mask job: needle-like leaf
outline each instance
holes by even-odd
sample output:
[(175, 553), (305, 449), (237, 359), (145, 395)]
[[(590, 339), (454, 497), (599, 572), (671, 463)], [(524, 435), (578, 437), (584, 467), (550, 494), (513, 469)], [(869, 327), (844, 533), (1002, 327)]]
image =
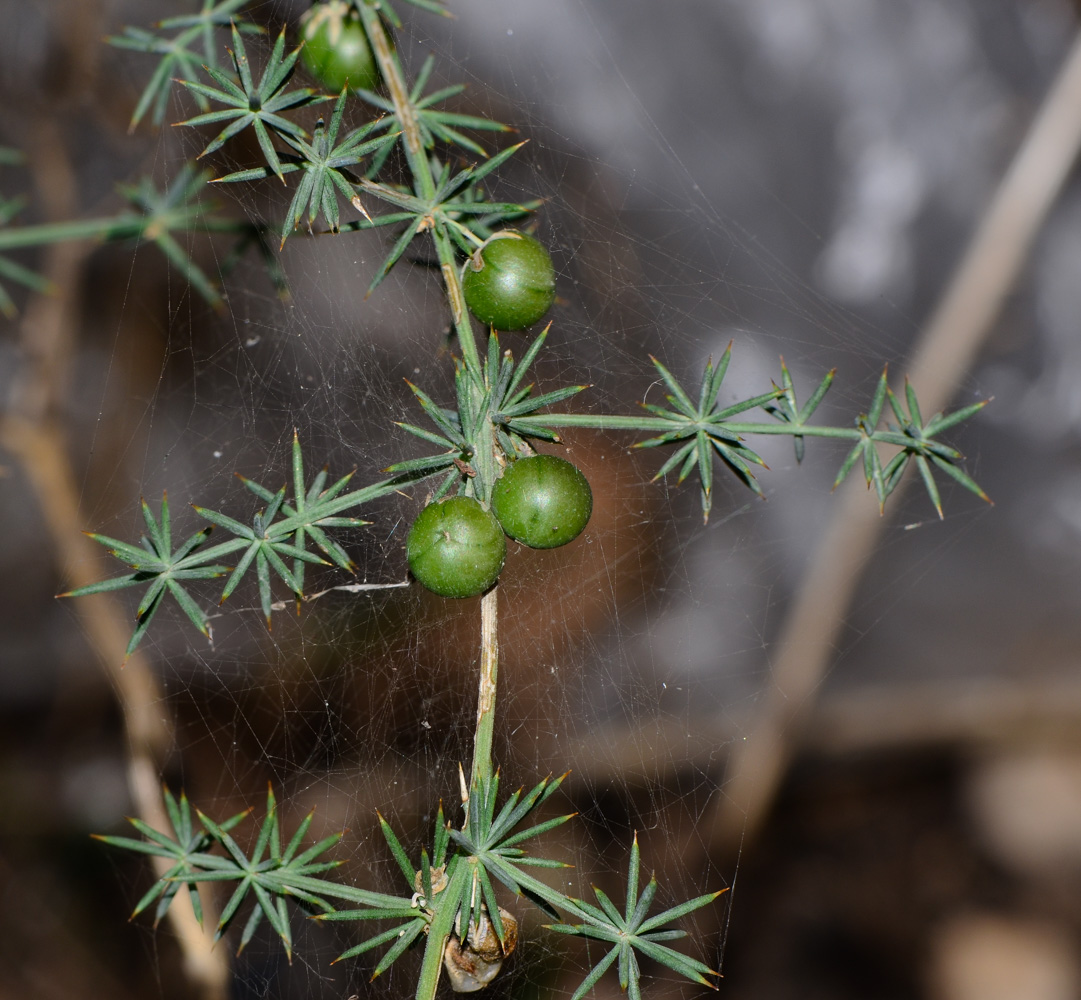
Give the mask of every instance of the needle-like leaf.
[(58, 596), (74, 597), (144, 585), (148, 587), (138, 609), (136, 628), (127, 647), (125, 658), (129, 657), (141, 640), (168, 590), (197, 629), (209, 638), (210, 632), (208, 617), (186, 591), (184, 584), (190, 581), (217, 578), (228, 572), (228, 567), (212, 561), (228, 551), (219, 545), (214, 550), (200, 552), (210, 533), (210, 527), (195, 533), (173, 552), (167, 494), (163, 495), (158, 522), (147, 503), (142, 501), (143, 516), (148, 528), (148, 535), (143, 537), (139, 547), (100, 534), (88, 533), (89, 537), (108, 548), (110, 553), (133, 568), (130, 574), (74, 589)]
[(632, 845), (628, 873), (626, 900), (621, 912), (602, 890), (593, 888), (601, 909), (577, 899), (577, 914), (585, 919), (581, 924), (558, 924), (550, 928), (565, 934), (577, 935), (611, 942), (614, 946), (594, 967), (574, 996), (580, 997), (590, 990), (617, 958), (620, 987), (636, 996), (639, 992), (640, 969), (635, 955), (636, 951), (693, 981), (711, 988), (717, 988), (710, 978), (720, 975), (701, 962), (674, 950), (661, 942), (678, 939), (682, 932), (664, 926), (709, 904), (726, 890), (701, 896), (673, 907), (647, 920), (647, 914), (657, 892), (657, 882), (652, 878), (639, 897), (638, 888), (640, 857), (636, 835)]
[[(214, 29), (235, 25), (237, 30), (247, 33), (263, 32), (262, 28), (239, 17), (237, 12), (250, 0), (203, 0), (200, 13), (170, 18), (156, 23), (157, 30), (181, 29), (174, 35), (165, 37), (137, 27), (126, 26), (121, 35), (105, 39), (113, 46), (159, 56), (159, 62), (137, 103), (128, 129), (132, 131), (152, 108), (152, 120), (157, 126), (162, 123), (173, 83), (195, 80), (200, 66), (216, 67), (218, 51)], [(196, 95), (200, 107), (206, 111), (209, 106), (202, 95)], [(201, 42), (198, 52), (193, 46)]]
[(281, 114), (310, 104), (330, 99), (308, 87), (290, 91), (285, 89), (292, 75), (300, 50), (296, 49), (285, 55), (285, 31), (279, 35), (257, 84), (253, 76), (240, 31), (234, 26), (232, 30), (233, 47), (231, 53), (236, 79), (211, 66), (204, 67), (217, 88), (192, 80), (182, 81), (189, 90), (207, 100), (224, 105), (222, 109), (198, 115), (178, 124), (195, 127), (210, 124), (228, 123), (201, 153), (200, 158), (217, 150), (227, 141), (251, 126), (269, 168), (284, 183), (282, 164), (271, 135), (304, 139), (306, 134), (303, 128)]

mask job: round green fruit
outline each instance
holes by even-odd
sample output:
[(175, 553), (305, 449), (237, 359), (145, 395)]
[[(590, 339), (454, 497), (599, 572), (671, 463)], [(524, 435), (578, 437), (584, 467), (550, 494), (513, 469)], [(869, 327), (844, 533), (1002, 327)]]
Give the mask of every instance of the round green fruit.
[(338, 94), (348, 82), (351, 89), (374, 89), (380, 84), (380, 76), (376, 61), (354, 6), (344, 0), (327, 0), (313, 5), (302, 17), (300, 34), (304, 44), (301, 53), (301, 61), (313, 78), (328, 90)]
[(543, 317), (553, 303), (555, 296), (555, 273), (551, 258), (542, 244), (532, 237), (508, 231), (490, 238), (466, 263), (462, 280), (463, 292), (467, 306), (478, 320), (498, 330), (515, 331), (531, 326)]
[(508, 467), (495, 485), (492, 496), (492, 508), (504, 531), (511, 537), (533, 548), (554, 548), (568, 543), (580, 534), (589, 520), (592, 510), (592, 493), (587, 479), (579, 469), (564, 459), (550, 455), (538, 455), (517, 460)]
[(493, 514), (470, 497), (453, 497), (424, 507), (409, 532), (406, 545), (408, 565), (413, 576), (428, 589), (443, 597), (466, 598), (481, 594), (494, 584), (504, 564), (506, 545), (503, 530)]

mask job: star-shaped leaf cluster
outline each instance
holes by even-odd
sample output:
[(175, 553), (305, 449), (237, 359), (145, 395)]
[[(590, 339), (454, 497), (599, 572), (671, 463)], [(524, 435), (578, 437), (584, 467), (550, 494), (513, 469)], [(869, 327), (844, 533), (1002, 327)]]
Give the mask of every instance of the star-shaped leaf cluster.
[[(324, 877), (342, 862), (322, 860), (322, 856), (342, 838), (337, 832), (302, 850), (315, 813), (308, 813), (285, 846), (275, 798), (268, 787), (265, 816), (249, 855), (229, 833), (253, 811), (248, 809), (219, 824), (197, 810), (198, 827), (185, 795), (178, 802), (166, 788), (163, 794), (173, 830), (171, 838), (137, 819), (129, 820), (145, 839), (97, 835), (98, 840), (121, 849), (168, 859), (173, 862), (136, 905), (133, 918), (156, 900), (155, 923), (161, 921), (179, 890), (187, 884), (200, 924), (204, 917), (195, 885), (208, 882), (237, 883), (217, 920), (216, 939), (220, 939), (237, 920), (247, 899), (255, 900), (241, 933), (237, 951), (244, 950), (265, 918), (292, 957), (292, 936), (287, 905), (290, 900), (307, 914), (357, 920), (356, 914), (378, 917), (403, 913), (416, 918), (418, 911), (409, 898), (362, 890)], [(343, 899), (367, 909), (337, 913), (329, 899)]]
[[(991, 499), (959, 465), (963, 457), (959, 451), (937, 440), (937, 436), (975, 415), (985, 406), (987, 401), (976, 403), (949, 414), (938, 413), (924, 424), (915, 391), (906, 378), (905, 385), (905, 408), (890, 387), (885, 369), (879, 380), (868, 412), (857, 420), (860, 437), (847, 456), (834, 482), (836, 488), (861, 458), (867, 486), (874, 488), (881, 508), (898, 485), (908, 465), (914, 462), (927, 493), (940, 519), (944, 516), (939, 492), (932, 470), (937, 469), (989, 504)], [(899, 451), (884, 465), (875, 442), (899, 447)], [(897, 421), (896, 425), (888, 424), (886, 430), (877, 429), (886, 401)]]
[[(310, 142), (301, 136), (283, 134), (283, 138), (298, 154), (280, 154), (281, 174), (303, 171), (303, 175), (287, 212), (281, 235), (281, 247), (292, 232), (299, 226), (307, 208), (307, 223), (309, 231), (320, 211), (331, 232), (338, 232), (340, 225), (338, 192), (351, 201), (355, 195), (354, 185), (360, 180), (348, 168), (357, 164), (372, 151), (385, 143), (385, 137), (368, 138), (382, 122), (376, 120), (350, 132), (339, 143), (338, 138), (348, 94), (344, 88), (336, 103), (329, 126), (320, 117)], [(275, 174), (271, 167), (265, 166), (232, 173), (217, 179), (216, 184), (264, 179)]]
[(146, 589), (136, 612), (136, 626), (124, 655), (130, 656), (144, 636), (151, 622), (167, 595), (171, 595), (197, 629), (209, 638), (210, 632), (207, 616), (184, 586), (191, 581), (218, 578), (228, 573), (228, 567), (211, 561), (223, 553), (220, 546), (208, 551), (200, 551), (212, 529), (208, 527), (192, 535), (174, 551), (172, 547), (172, 529), (167, 495), (163, 494), (159, 519), (155, 517), (145, 499), (141, 505), (147, 532), (136, 545), (95, 533), (87, 533), (89, 537), (107, 547), (112, 554), (133, 568), (131, 573), (73, 590), (59, 596), (75, 597), (145, 585)]
[(284, 849), (273, 790), (268, 789), (266, 814), (250, 857), (236, 842), (225, 827), (215, 823), (200, 812), (198, 819), (215, 844), (224, 849), (224, 856), (205, 852), (190, 855), (189, 863), (198, 870), (173, 876), (187, 882), (237, 882), (236, 888), (223, 908), (216, 931), (216, 938), (220, 938), (237, 917), (241, 906), (250, 894), (256, 901), (243, 928), (238, 951), (248, 944), (264, 917), (282, 941), (288, 956), (292, 954), (292, 937), (286, 900), (291, 900), (309, 912), (332, 912), (334, 908), (319, 892), (326, 883), (313, 877), (339, 866), (341, 862), (317, 859), (342, 838), (340, 833), (330, 835), (303, 851), (299, 850), (314, 817), (314, 811), (306, 816)]
[[(286, 294), (280, 270), (270, 254), (262, 224), (223, 216), (215, 202), (202, 197), (209, 175), (186, 163), (162, 190), (146, 176), (132, 184), (118, 185), (118, 191), (136, 211), (125, 209), (112, 216), (78, 219), (21, 227), (5, 225), (19, 207), (19, 202), (5, 202), (0, 210), (0, 252), (73, 240), (94, 239), (111, 242), (144, 241), (153, 243), (206, 301), (216, 308), (222, 308), (223, 302), (218, 287), (194, 261), (177, 237), (181, 233), (219, 233), (236, 236), (236, 244), (219, 266), (220, 275), (227, 273), (246, 248), (254, 243), (262, 253), (270, 275), (282, 295)], [(40, 277), (1, 257), (0, 276), (7, 276), (36, 288), (47, 288)]]
[(487, 354), (483, 369), (483, 385), (479, 392), (476, 381), (463, 363), (456, 362), (457, 410), (440, 407), (419, 387), (409, 384), (423, 410), (437, 428), (437, 432), (408, 423), (398, 423), (404, 430), (444, 449), (442, 453), (397, 463), (386, 471), (397, 474), (414, 473), (430, 475), (446, 469), (450, 471), (434, 496), (441, 497), (457, 482), (473, 480), (472, 492), (485, 500), (495, 482), (475, 481), (486, 471), (481, 462), (481, 442), (490, 439), (485, 423), (494, 428), (496, 440), (505, 457), (512, 458), (532, 453), (526, 438), (560, 441), (557, 434), (543, 427), (527, 426), (525, 418), (542, 408), (562, 401), (584, 390), (584, 385), (566, 386), (534, 397), (532, 384), (524, 384), (525, 376), (544, 345), (548, 334), (547, 327), (530, 345), (520, 362), (516, 364), (510, 350), (501, 352), (498, 334), (490, 332)]
[(641, 1000), (639, 955), (655, 961), (696, 983), (715, 989), (716, 985), (708, 978), (720, 975), (703, 963), (671, 948), (666, 943), (686, 936), (685, 932), (667, 925), (711, 903), (726, 890), (703, 895), (650, 917), (649, 912), (659, 886), (653, 877), (639, 896), (640, 855), (637, 839), (635, 835), (629, 862), (626, 898), (623, 908), (619, 909), (601, 889), (593, 887), (599, 907), (580, 900), (573, 900), (574, 911), (583, 923), (573, 924), (561, 923), (549, 925), (549, 929), (560, 933), (585, 937), (606, 943), (612, 946), (594, 967), (574, 994), (571, 1000), (580, 1000), (589, 992), (612, 965), (617, 963), (620, 986), (632, 1000)]
[[(437, 238), (448, 238), (468, 257), (484, 242), (467, 223), (473, 219), (484, 219), (487, 227), (499, 221), (517, 218), (528, 212), (527, 207), (516, 203), (487, 201), (479, 183), (519, 150), (524, 143), (508, 147), (478, 166), (469, 166), (453, 174), (450, 165), (443, 165), (430, 197), (362, 178), (360, 184), (362, 191), (401, 210), (349, 223), (342, 229), (359, 230), (407, 222), (406, 226), (374, 277), (368, 289), (369, 294), (382, 282), (416, 236), (423, 231), (431, 230)], [(359, 209), (361, 205), (359, 197), (353, 200)]]
[[(175, 35), (164, 37), (139, 27), (125, 26), (121, 35), (105, 39), (113, 46), (160, 56), (159, 62), (137, 103), (130, 122), (130, 130), (134, 129), (152, 107), (152, 120), (157, 126), (163, 122), (172, 83), (195, 80), (200, 66), (216, 69), (218, 48), (215, 39), (215, 29), (234, 25), (237, 30), (247, 33), (263, 32), (262, 28), (238, 17), (237, 12), (250, 0), (203, 0), (200, 13), (174, 17), (158, 22), (154, 27), (161, 32), (179, 29)], [(204, 95), (196, 93), (196, 99), (203, 110), (210, 109)]]
[[(104, 233), (107, 239), (139, 238), (152, 242), (205, 300), (219, 310), (224, 305), (217, 283), (209, 278), (175, 237), (174, 233), (195, 232), (232, 234), (239, 239), (233, 258), (222, 264), (222, 272), (227, 271), (236, 257), (253, 242), (263, 250), (265, 243), (261, 227), (256, 224), (223, 216), (217, 203), (201, 198), (210, 179), (209, 172), (199, 170), (193, 163), (187, 163), (164, 189), (159, 189), (150, 177), (143, 177), (136, 184), (119, 186), (119, 191), (141, 214), (130, 222), (122, 216), (116, 220), (116, 225)], [(284, 292), (284, 281), (276, 265), (263, 253), (269, 274), (280, 292)]]
[[(254, 514), (250, 526), (217, 511), (195, 506), (196, 513), (235, 536), (230, 540), (203, 550), (211, 526), (191, 536), (176, 552), (172, 552), (171, 529), (167, 496), (163, 499), (160, 523), (143, 503), (143, 511), (149, 532), (139, 547), (104, 535), (89, 534), (132, 568), (132, 573), (74, 590), (62, 596), (74, 597), (146, 584), (148, 588), (138, 608), (136, 629), (128, 646), (128, 656), (138, 645), (166, 594), (171, 594), (200, 631), (209, 637), (209, 619), (184, 587), (188, 581), (216, 578), (229, 574), (219, 604), (227, 600), (250, 569), (254, 566), (263, 611), (269, 627), (273, 608), (271, 583), (273, 574), (283, 580), (299, 601), (303, 596), (304, 564), (336, 565), (352, 573), (355, 567), (347, 553), (330, 534), (333, 529), (361, 527), (371, 522), (340, 515), (412, 481), (417, 477), (395, 477), (348, 493), (344, 492), (353, 475), (352, 471), (327, 487), (329, 472), (325, 466), (306, 487), (302, 450), (294, 432), (292, 455), (293, 502), (286, 502), (286, 485), (275, 491), (240, 476), (243, 483), (267, 506)], [(240, 552), (235, 568), (219, 564), (218, 560)], [(309, 540), (328, 558), (323, 558), (306, 547)]]
[[(328, 529), (361, 527), (371, 523), (356, 518), (322, 514), (336, 500), (355, 474), (351, 471), (327, 488), (329, 469), (325, 466), (317, 473), (310, 486), (305, 487), (304, 461), (298, 435), (294, 430), (292, 453), (293, 504), (281, 503), (280, 511), (284, 518), (290, 519), (291, 548), (306, 554), (306, 540), (310, 538), (333, 563), (352, 574), (356, 571), (355, 563), (341, 545), (328, 535)], [(308, 555), (293, 556), (292, 579), (298, 586), (297, 594), (303, 591), (305, 562), (315, 561)], [(241, 476), (241, 482), (265, 503), (273, 504), (278, 496), (265, 487)]]
[[(195, 875), (197, 868), (195, 859), (205, 853), (214, 843), (214, 837), (205, 829), (195, 828), (187, 796), (182, 792), (178, 802), (168, 788), (163, 787), (163, 796), (167, 813), (173, 830), (173, 837), (156, 830), (140, 819), (129, 817), (129, 821), (145, 839), (141, 840), (126, 837), (94, 835), (96, 839), (115, 847), (167, 859), (172, 863), (137, 903), (131, 915), (132, 920), (156, 900), (155, 926), (162, 920), (179, 890), (187, 883), (193, 908), (201, 925), (203, 918), (201, 900), (194, 881), (185, 882), (186, 876)], [(249, 814), (250, 809), (237, 814), (218, 826), (219, 830), (227, 832), (236, 826)]]
[[(233, 546), (243, 551), (223, 590), (221, 603), (227, 599), (254, 564), (262, 609), (269, 627), (272, 613), (271, 573), (276, 574), (299, 600), (303, 597), (304, 563), (331, 565), (328, 561), (305, 548), (308, 537), (331, 561), (349, 572), (354, 572), (354, 564), (344, 549), (327, 534), (327, 529), (361, 527), (370, 523), (353, 517), (341, 517), (343, 492), (355, 473), (350, 472), (326, 488), (328, 471), (324, 466), (309, 487), (305, 488), (303, 459), (298, 437), (294, 432), (292, 460), (294, 497), (292, 505), (285, 502), (287, 485), (275, 492), (244, 477), (239, 478), (268, 506), (254, 514), (250, 527), (222, 513), (195, 506), (198, 514), (236, 536)], [(362, 502), (358, 499), (344, 507)], [(370, 491), (358, 491), (362, 496)]]
[[(791, 376), (782, 358), (782, 385), (773, 384), (772, 390), (722, 407), (717, 398), (732, 355), (730, 343), (717, 366), (707, 363), (696, 403), (662, 363), (653, 358), (654, 367), (669, 390), (666, 407), (642, 403), (645, 414), (638, 416), (591, 414), (534, 413), (504, 421), (507, 428), (527, 436), (553, 435), (555, 428), (576, 427), (647, 432), (655, 435), (634, 445), (639, 448), (674, 446), (674, 450), (657, 473), (656, 479), (678, 468), (680, 483), (696, 470), (700, 480), (703, 513), (707, 521), (712, 504), (713, 459), (715, 455), (759, 496), (763, 495), (750, 466), (766, 467), (762, 459), (743, 442), (746, 435), (792, 436), (797, 460), (802, 460), (806, 437), (832, 438), (854, 442), (833, 485), (839, 484), (861, 458), (868, 487), (874, 486), (881, 506), (897, 486), (908, 463), (915, 462), (935, 509), (942, 515), (940, 497), (931, 472), (937, 469), (986, 501), (988, 497), (960, 466), (961, 452), (937, 440), (937, 436), (975, 415), (987, 402), (976, 403), (950, 414), (937, 414), (924, 425), (914, 390), (906, 382), (905, 399), (907, 414), (882, 373), (868, 412), (856, 418), (855, 426), (839, 427), (809, 423), (832, 384), (835, 372), (827, 372), (805, 404), (798, 403)], [(773, 418), (772, 422), (734, 420), (736, 416), (759, 406)], [(899, 424), (878, 427), (887, 400)], [(899, 450), (884, 463), (878, 451), (880, 444)]]
[(730, 363), (732, 347), (729, 343), (717, 367), (708, 359), (697, 401), (693, 402), (672, 374), (655, 358), (650, 358), (670, 392), (666, 397), (670, 408), (647, 404), (642, 405), (652, 415), (671, 422), (672, 429), (634, 445), (640, 449), (674, 444), (679, 445), (653, 478), (658, 479), (679, 467), (678, 481), (682, 482), (697, 467), (700, 482), (703, 514), (707, 520), (712, 504), (713, 456), (717, 455), (732, 472), (759, 496), (764, 494), (749, 466), (766, 467), (765, 462), (743, 442), (742, 437), (724, 425), (738, 414), (767, 404), (778, 396), (777, 389), (724, 407), (718, 406), (718, 395)]
[(522, 867), (564, 868), (570, 866), (556, 860), (528, 855), (520, 844), (562, 825), (573, 817), (574, 813), (554, 817), (520, 830), (519, 825), (560, 787), (566, 775), (553, 780), (545, 778), (526, 793), (519, 787), (496, 813), (500, 778), (497, 771), (488, 779), (473, 780), (466, 803), (467, 819), (463, 830), (449, 829), (449, 835), (464, 854), (475, 861), (474, 880), (479, 891), (472, 892), (468, 918), (468, 924), (479, 924), (483, 902), (500, 943), (504, 942), (504, 932), (491, 879), (495, 878), (517, 895), (526, 895), (554, 917), (553, 902), (559, 906), (549, 890), (537, 892), (538, 881), (522, 871)]
[[(413, 84), (409, 99), (424, 147), (429, 150), (434, 149), (438, 140), (450, 146), (457, 146), (483, 158), (488, 155), (484, 147), (463, 133), (462, 129), (498, 132), (510, 132), (509, 126), (482, 117), (445, 111), (437, 106), (449, 99), (459, 95), (466, 89), (464, 84), (448, 86), (425, 95), (424, 90), (428, 83), (435, 65), (434, 56), (428, 56)], [(381, 170), (392, 150), (396, 139), (403, 129), (393, 101), (374, 91), (358, 89), (354, 92), (369, 104), (387, 113), (377, 121), (379, 131), (383, 133), (380, 151), (373, 159), (366, 176), (372, 179)]]
[(192, 92), (226, 107), (190, 118), (179, 124), (194, 127), (206, 124), (228, 123), (200, 154), (200, 158), (220, 149), (225, 142), (251, 126), (254, 130), (261, 150), (268, 165), (276, 176), (284, 182), (282, 163), (272, 141), (272, 135), (304, 139), (307, 135), (301, 126), (285, 117), (281, 113), (328, 99), (309, 88), (286, 90), (300, 52), (299, 48), (285, 55), (285, 31), (279, 35), (260, 78), (256, 83), (239, 29), (232, 28), (233, 48), (230, 52), (237, 79), (212, 66), (205, 67), (217, 88), (192, 80), (182, 81)]
[(732, 426), (732, 418), (741, 413), (767, 405), (783, 394), (776, 386), (770, 391), (726, 406), (718, 405), (718, 396), (730, 363), (732, 345), (729, 344), (717, 367), (708, 359), (696, 402), (658, 358), (650, 358), (667, 389), (667, 407), (642, 403), (647, 415), (635, 417), (552, 414), (517, 416), (506, 425), (520, 434), (540, 436), (559, 426), (578, 426), (652, 432), (656, 435), (636, 444), (635, 448), (676, 447), (653, 479), (658, 479), (677, 469), (680, 484), (696, 469), (700, 483), (703, 515), (707, 521), (712, 505), (714, 455), (718, 457), (742, 482), (761, 497), (762, 491), (751, 469), (752, 465), (766, 467), (764, 461), (743, 442), (743, 428)]

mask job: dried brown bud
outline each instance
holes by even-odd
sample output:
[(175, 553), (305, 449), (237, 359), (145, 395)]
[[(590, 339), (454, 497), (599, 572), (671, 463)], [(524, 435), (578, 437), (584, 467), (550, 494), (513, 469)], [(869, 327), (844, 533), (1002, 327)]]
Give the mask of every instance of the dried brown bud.
[(504, 932), (504, 943), (502, 947), (488, 914), (486, 907), (482, 906), (480, 920), (470, 926), (467, 941), (463, 944), (460, 936), (461, 914), (456, 931), (448, 940), (444, 952), (444, 964), (451, 987), (456, 992), (474, 992), (487, 986), (500, 971), (504, 959), (513, 952), (517, 944), (518, 928), (516, 919), (500, 906), (499, 912)]

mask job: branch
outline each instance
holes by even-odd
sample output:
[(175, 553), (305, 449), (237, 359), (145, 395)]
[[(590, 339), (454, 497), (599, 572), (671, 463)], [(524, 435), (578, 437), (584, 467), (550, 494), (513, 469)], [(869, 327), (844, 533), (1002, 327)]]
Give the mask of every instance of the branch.
[[(94, 545), (80, 531), (83, 520), (78, 503), (78, 492), (63, 433), (55, 419), (67, 387), (78, 316), (82, 269), (91, 244), (66, 242), (53, 245), (45, 256), (43, 271), (58, 291), (54, 297), (39, 295), (30, 300), (20, 329), (23, 349), (29, 361), (26, 373), (12, 395), (13, 410), (0, 420), (0, 443), (20, 461), (38, 498), (59, 566), (74, 586), (99, 580), (101, 571)], [(121, 706), (128, 740), (128, 779), (130, 796), (141, 819), (158, 829), (169, 829), (158, 786), (159, 760), (171, 741), (169, 728), (162, 718), (163, 696), (145, 658), (132, 658), (122, 671), (127, 628), (125, 612), (109, 594), (83, 598), (86, 614), (82, 621), (88, 640), (109, 677)], [(72, 217), (75, 204), (76, 181), (55, 120), (42, 116), (32, 146), (37, 157), (35, 177), (47, 213), (54, 218)], [(177, 909), (171, 921), (185, 959), (185, 970), (207, 1000), (224, 1000), (230, 971), (222, 950), (212, 951), (212, 941), (199, 925), (187, 900), (185, 909)]]
[[(1081, 148), (1081, 38), (1079, 34), (1058, 76), (979, 225), (950, 284), (916, 344), (907, 370), (927, 413), (944, 408), (966, 372), (1015, 283), (1035, 239)], [(833, 517), (809, 565), (778, 642), (771, 685), (749, 739), (739, 747), (727, 768), (731, 777), (704, 827), (716, 847), (731, 850), (757, 833), (772, 802), (833, 651), (850, 602), (885, 522), (864, 499), (863, 492), (852, 483), (833, 510)]]

